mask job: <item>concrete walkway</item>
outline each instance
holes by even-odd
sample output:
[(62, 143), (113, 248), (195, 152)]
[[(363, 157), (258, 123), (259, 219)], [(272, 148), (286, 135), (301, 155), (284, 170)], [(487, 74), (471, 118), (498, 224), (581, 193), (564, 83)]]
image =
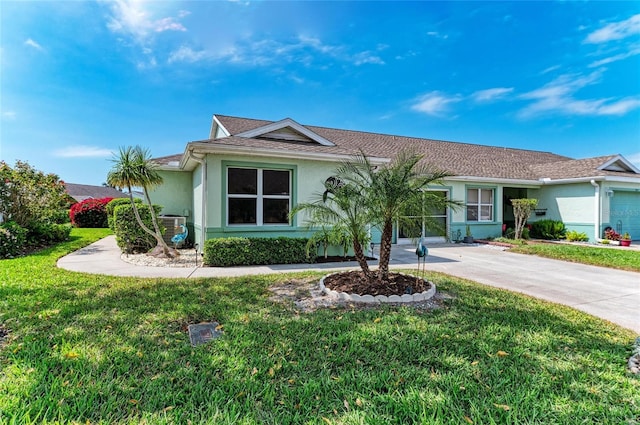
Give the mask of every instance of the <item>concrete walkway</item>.
[[(426, 268), (475, 281), (480, 283), (521, 293), (569, 306), (628, 328), (640, 334), (640, 273), (629, 272), (506, 252), (496, 247), (484, 245), (438, 244), (430, 245)], [(356, 263), (301, 264), (291, 265), (252, 266), (222, 268), (206, 267), (181, 268), (138, 266), (122, 261), (113, 235), (99, 241), (58, 260), (58, 267), (73, 271), (120, 276), (184, 278), (220, 277), (293, 272), (307, 270), (324, 271), (359, 268)], [(418, 269), (414, 246), (393, 246), (390, 268)]]

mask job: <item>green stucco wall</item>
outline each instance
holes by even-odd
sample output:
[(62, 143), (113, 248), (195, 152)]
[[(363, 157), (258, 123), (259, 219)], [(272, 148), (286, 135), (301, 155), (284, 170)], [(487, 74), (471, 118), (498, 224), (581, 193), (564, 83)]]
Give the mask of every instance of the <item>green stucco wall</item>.
[(193, 203), (191, 181), (191, 172), (175, 172), (162, 170), (158, 172), (163, 179), (163, 184), (149, 191), (152, 202), (163, 207), (160, 215), (177, 215), (181, 216), (185, 215), (185, 209), (189, 216), (187, 220), (191, 221), (192, 207)]

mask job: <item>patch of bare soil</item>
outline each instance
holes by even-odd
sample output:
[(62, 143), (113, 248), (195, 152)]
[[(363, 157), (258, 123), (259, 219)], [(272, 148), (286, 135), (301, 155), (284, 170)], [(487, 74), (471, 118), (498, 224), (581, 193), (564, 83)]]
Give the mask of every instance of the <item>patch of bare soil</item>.
[(374, 296), (381, 295), (385, 296), (411, 294), (425, 292), (431, 288), (431, 283), (420, 278), (397, 273), (389, 273), (389, 278), (387, 281), (377, 280), (371, 281), (360, 271), (348, 271), (327, 276), (324, 281), (325, 286), (330, 289), (351, 294), (365, 295), (369, 294)]
[[(320, 290), (318, 279), (312, 278), (303, 280), (297, 279), (289, 280), (280, 284), (272, 286), (268, 289), (272, 292), (270, 299), (271, 301), (288, 304), (292, 303), (297, 310), (303, 313), (308, 313), (323, 308), (333, 309), (338, 308), (358, 309), (359, 310), (377, 308), (382, 304), (370, 303), (356, 303), (343, 301), (325, 294)], [(383, 305), (408, 307), (423, 311), (427, 311), (443, 307), (444, 301), (453, 298), (449, 295), (437, 291), (435, 296), (428, 300), (410, 303), (386, 303)]]
[(7, 340), (9, 335), (9, 331), (4, 325), (0, 323), (0, 348), (1, 348), (5, 345), (6, 341)]

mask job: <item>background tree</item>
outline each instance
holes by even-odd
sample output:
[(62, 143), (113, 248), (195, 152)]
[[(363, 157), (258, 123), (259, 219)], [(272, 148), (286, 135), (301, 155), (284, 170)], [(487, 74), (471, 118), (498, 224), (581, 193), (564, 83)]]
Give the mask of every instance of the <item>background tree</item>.
[(56, 224), (68, 221), (68, 209), (71, 203), (63, 181), (55, 174), (47, 174), (32, 167), (26, 162), (18, 160), (13, 168), (4, 162), (0, 160), (0, 213), (5, 221), (12, 221), (24, 228), (28, 228), (38, 224)]
[(524, 198), (522, 199), (513, 199), (512, 201), (513, 211), (515, 219), (515, 239), (520, 239), (526, 222), (531, 213), (537, 206), (538, 200), (536, 199), (530, 199)]
[[(144, 231), (155, 238), (157, 242), (157, 246), (152, 253), (152, 255), (161, 255), (167, 257), (173, 257), (178, 255), (178, 251), (168, 246), (162, 237), (162, 233), (158, 225), (156, 215), (147, 190), (162, 183), (162, 178), (157, 171), (157, 166), (151, 161), (151, 157), (149, 151), (139, 146), (132, 147), (120, 148), (119, 154), (112, 159), (114, 165), (107, 175), (107, 184), (116, 187), (122, 187), (127, 188), (129, 197), (137, 222)], [(145, 225), (141, 217), (133, 197), (132, 190), (133, 187), (142, 187), (146, 203), (148, 204), (153, 226), (155, 231), (153, 231)]]

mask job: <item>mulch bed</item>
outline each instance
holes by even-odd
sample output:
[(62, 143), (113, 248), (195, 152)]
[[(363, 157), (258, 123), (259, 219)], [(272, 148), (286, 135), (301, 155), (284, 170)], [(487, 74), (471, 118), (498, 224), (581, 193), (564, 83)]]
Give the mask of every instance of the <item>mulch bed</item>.
[[(357, 261), (356, 257), (354, 256), (327, 256), (326, 258), (323, 256), (319, 256), (315, 258), (315, 263), (320, 263), (343, 262), (352, 262)], [(375, 258), (371, 257), (365, 257), (366, 260), (375, 260)]]
[(371, 282), (365, 276), (363, 272), (359, 271), (350, 271), (330, 275), (325, 278), (324, 285), (328, 288), (340, 292), (362, 295), (382, 295), (386, 296), (419, 293), (429, 290), (432, 286), (429, 282), (419, 278), (397, 273), (389, 273), (389, 281), (376, 280)]

